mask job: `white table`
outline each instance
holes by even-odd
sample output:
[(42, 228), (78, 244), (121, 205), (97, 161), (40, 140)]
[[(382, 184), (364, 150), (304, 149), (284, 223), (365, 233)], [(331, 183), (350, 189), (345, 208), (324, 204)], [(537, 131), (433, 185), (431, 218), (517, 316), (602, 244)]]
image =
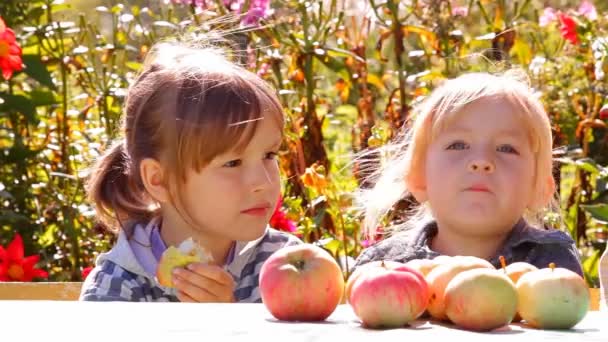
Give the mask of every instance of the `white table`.
[(238, 340), (243, 341), (279, 341), (283, 342), (316, 341), (345, 342), (373, 338), (368, 341), (398, 341), (402, 342), (419, 341), (516, 341), (520, 342), (555, 341), (608, 342), (608, 314), (604, 312), (590, 312), (574, 329), (566, 331), (547, 331), (530, 329), (518, 324), (489, 333), (478, 333), (461, 330), (447, 324), (439, 324), (423, 320), (416, 321), (412, 327), (387, 330), (370, 330), (362, 328), (359, 322), (348, 305), (340, 305), (326, 322), (312, 323), (294, 323), (282, 322), (275, 320), (262, 304), (197, 304), (175, 303), (124, 303), (120, 302), (102, 303), (65, 301), (0, 301), (0, 341), (128, 341), (153, 341), (171, 342), (194, 341), (198, 342), (209, 341), (217, 342)]

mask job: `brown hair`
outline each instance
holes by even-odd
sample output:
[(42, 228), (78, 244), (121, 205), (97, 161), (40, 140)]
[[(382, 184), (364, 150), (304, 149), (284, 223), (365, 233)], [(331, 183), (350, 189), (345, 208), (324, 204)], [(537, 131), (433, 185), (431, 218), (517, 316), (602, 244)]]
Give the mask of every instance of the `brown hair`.
[(217, 48), (196, 46), (187, 43), (165, 42), (154, 46), (147, 57), (142, 70), (129, 89), (125, 104), (120, 138), (96, 161), (86, 184), (89, 199), (95, 206), (99, 220), (105, 227), (115, 231), (122, 226), (123, 221), (147, 221), (158, 213), (158, 205), (146, 192), (139, 171), (139, 163), (146, 158), (158, 159), (168, 175), (168, 185), (178, 188), (185, 182), (187, 170), (199, 171), (218, 155), (231, 151), (244, 149), (253, 137), (260, 119), (271, 117), (278, 121), (279, 129), (283, 127), (283, 111), (275, 93), (263, 80), (242, 67), (230, 62)]

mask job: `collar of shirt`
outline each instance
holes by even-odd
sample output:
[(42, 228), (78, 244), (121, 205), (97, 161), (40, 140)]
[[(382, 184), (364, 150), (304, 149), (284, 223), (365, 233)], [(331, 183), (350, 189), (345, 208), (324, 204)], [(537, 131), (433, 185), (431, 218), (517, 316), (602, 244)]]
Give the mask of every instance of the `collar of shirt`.
[[(555, 229), (538, 229), (531, 226), (527, 223), (525, 219), (521, 218), (513, 227), (511, 231), (494, 257), (488, 260), (493, 264), (500, 265), (499, 257), (504, 256), (508, 262), (513, 253), (513, 248), (525, 243), (542, 244), (555, 244), (553, 243), (570, 244), (574, 242), (571, 238)], [(433, 220), (422, 225), (414, 232), (414, 239), (415, 247), (423, 251), (433, 258), (440, 254), (430, 249), (429, 243), (439, 230), (436, 221)]]

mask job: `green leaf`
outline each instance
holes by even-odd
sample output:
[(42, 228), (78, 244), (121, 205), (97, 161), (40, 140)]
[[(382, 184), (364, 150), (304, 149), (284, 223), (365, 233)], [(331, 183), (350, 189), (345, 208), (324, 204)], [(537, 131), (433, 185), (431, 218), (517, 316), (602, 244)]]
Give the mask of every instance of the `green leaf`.
[[(0, 165), (7, 164), (14, 164), (18, 162), (21, 162), (25, 160), (29, 160), (38, 154), (43, 150), (32, 150), (24, 147), (14, 146), (8, 149), (4, 149), (0, 150), (1, 154), (0, 155)], [(8, 150), (8, 153), (4, 152)]]
[(517, 58), (522, 65), (528, 65), (532, 59), (532, 51), (529, 45), (525, 40), (520, 38), (515, 40), (515, 43), (512, 49), (513, 53), (517, 56)]
[(37, 90), (33, 90), (33, 91), (29, 93), (31, 100), (34, 104), (36, 106), (46, 106), (55, 104), (59, 103), (59, 101), (55, 96), (53, 92), (49, 91)]
[(338, 252), (341, 247), (341, 243), (340, 241), (336, 239), (332, 239), (332, 240), (325, 244), (323, 247), (328, 250), (331, 254), (335, 256), (338, 255)]
[(598, 277), (598, 264), (600, 256), (600, 250), (595, 250), (592, 255), (586, 258), (582, 263), (584, 275), (587, 280), (588, 284), (593, 284), (595, 279), (596, 281)]
[(608, 223), (608, 204), (595, 204), (591, 205), (581, 205), (581, 207), (585, 210), (595, 219), (599, 221), (601, 221), (605, 223)]
[(330, 48), (326, 47), (325, 49), (328, 55), (332, 57), (351, 57), (363, 63), (365, 60), (359, 56), (354, 53), (350, 51), (338, 48)]
[(128, 68), (134, 71), (138, 71), (141, 69), (142, 65), (143, 64), (135, 61), (129, 61), (124, 64), (128, 67)]
[(47, 228), (43, 234), (39, 237), (38, 242), (41, 246), (41, 247), (45, 248), (50, 246), (54, 244), (56, 239), (55, 238), (55, 234), (58, 230), (58, 226), (56, 224), (52, 224), (47, 227)]
[(34, 102), (29, 98), (22, 95), (0, 94), (0, 98), (4, 99), (4, 103), (0, 107), (0, 111), (5, 111), (15, 110), (23, 114), (27, 118), (30, 123), (34, 124), (38, 124), (39, 120), (36, 110)]
[(588, 204), (608, 204), (608, 190), (604, 190), (595, 198), (587, 203)]
[(599, 173), (600, 169), (597, 164), (593, 159), (589, 158), (584, 158), (576, 161), (575, 164), (580, 168), (590, 173), (594, 174)]
[(14, 225), (25, 224), (29, 223), (29, 218), (24, 215), (15, 212), (11, 210), (4, 209), (0, 209), (0, 223), (3, 224), (10, 224)]
[(41, 84), (49, 87), (54, 89), (55, 87), (53, 81), (49, 72), (46, 67), (42, 62), (39, 55), (29, 54), (22, 56), (23, 62), (26, 66), (24, 72), (31, 77), (36, 80)]
[(327, 55), (322, 56), (317, 54), (316, 56), (318, 60), (320, 60), (326, 67), (335, 72), (345, 68), (345, 64), (340, 60), (329, 56)]
[(43, 6), (38, 6), (31, 8), (26, 14), (26, 18), (33, 20), (37, 20), (38, 19), (45, 14), (45, 10)]
[(356, 118), (358, 113), (358, 110), (356, 106), (348, 104), (344, 104), (336, 108), (335, 113), (338, 115), (345, 116), (349, 118)]

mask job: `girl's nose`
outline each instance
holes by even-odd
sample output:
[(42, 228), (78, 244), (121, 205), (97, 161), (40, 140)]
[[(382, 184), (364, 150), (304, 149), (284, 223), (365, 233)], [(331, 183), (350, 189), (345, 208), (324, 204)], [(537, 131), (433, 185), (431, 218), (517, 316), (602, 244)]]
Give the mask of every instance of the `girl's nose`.
[(261, 165), (261, 167), (257, 168), (254, 173), (252, 181), (252, 187), (254, 192), (261, 191), (268, 187), (269, 184), (273, 183), (273, 178), (270, 171), (265, 165)]
[(493, 173), (495, 169), (495, 167), (493, 163), (487, 160), (483, 160), (477, 159), (479, 160), (473, 160), (469, 163), (468, 168), (470, 172), (478, 172)]

